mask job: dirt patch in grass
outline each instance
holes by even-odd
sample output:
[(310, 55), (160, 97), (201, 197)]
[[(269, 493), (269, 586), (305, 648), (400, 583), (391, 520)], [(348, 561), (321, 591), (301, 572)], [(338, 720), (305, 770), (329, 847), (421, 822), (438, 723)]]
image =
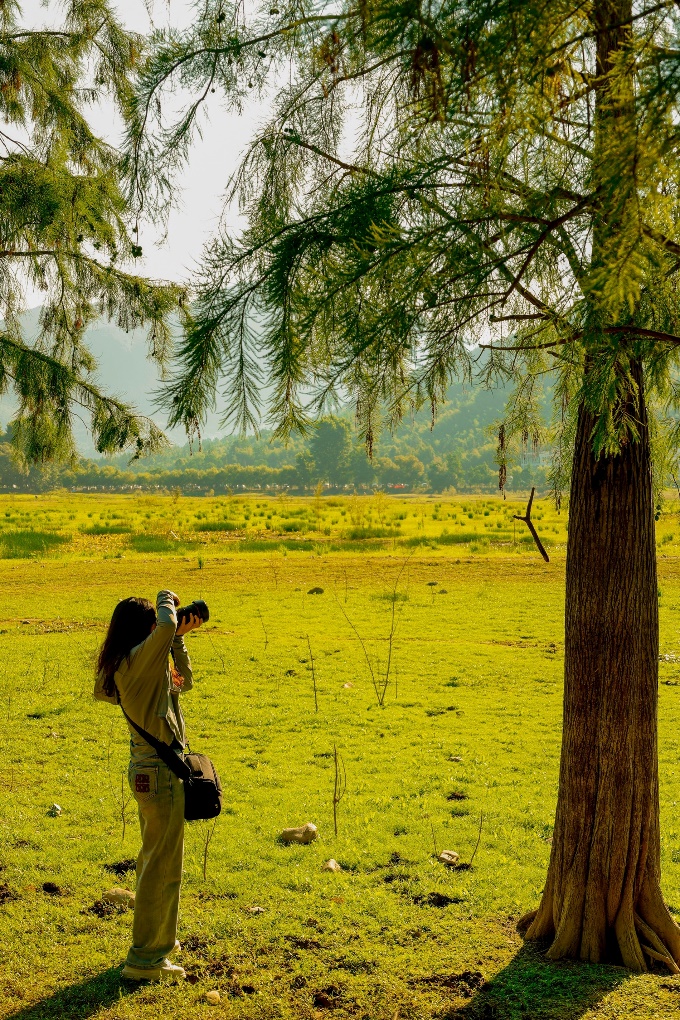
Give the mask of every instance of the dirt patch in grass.
[(326, 987), (315, 990), (312, 994), (312, 1002), (315, 1008), (330, 1010), (338, 1009), (344, 1006), (343, 993), (341, 989), (333, 984)]
[(0, 883), (0, 905), (20, 898), (17, 892), (11, 889), (7, 883)]
[(412, 986), (424, 985), (449, 990), (465, 998), (470, 998), (476, 992), (486, 987), (486, 980), (480, 971), (467, 970), (457, 974), (436, 974), (408, 979), (408, 984)]
[(410, 897), (414, 903), (424, 906), (429, 906), (437, 908), (444, 908), (450, 905), (463, 903), (466, 899), (456, 896), (452, 897), (437, 891), (433, 891), (425, 894), (417, 894)]
[(118, 878), (122, 878), (127, 874), (135, 870), (137, 861), (134, 859), (124, 859), (117, 862), (103, 864), (103, 866), (106, 871), (117, 876)]

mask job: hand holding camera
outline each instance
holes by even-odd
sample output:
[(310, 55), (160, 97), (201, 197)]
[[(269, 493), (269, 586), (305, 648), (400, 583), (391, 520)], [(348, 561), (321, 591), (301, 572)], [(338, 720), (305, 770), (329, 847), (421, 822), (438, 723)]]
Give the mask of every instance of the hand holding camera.
[[(176, 612), (178, 624), (176, 632), (176, 636), (181, 636), (192, 630), (196, 629), (205, 621), (209, 620), (209, 609), (204, 600), (196, 600), (185, 607), (178, 608)], [(177, 599), (177, 605), (180, 599)]]

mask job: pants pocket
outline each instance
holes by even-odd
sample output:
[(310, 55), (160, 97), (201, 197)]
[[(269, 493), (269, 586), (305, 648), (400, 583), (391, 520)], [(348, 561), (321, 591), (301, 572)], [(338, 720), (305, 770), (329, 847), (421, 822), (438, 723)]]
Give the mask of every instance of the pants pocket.
[(158, 792), (158, 766), (151, 766), (131, 765), (129, 769), (129, 783), (132, 792), (139, 803), (144, 803), (154, 798)]

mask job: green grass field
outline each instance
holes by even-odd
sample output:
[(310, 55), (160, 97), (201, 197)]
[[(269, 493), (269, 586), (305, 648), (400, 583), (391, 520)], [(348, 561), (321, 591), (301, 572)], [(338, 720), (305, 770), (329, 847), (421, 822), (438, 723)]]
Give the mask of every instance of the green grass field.
[[(496, 498), (210, 498), (61, 495), (0, 497), (1, 662), (0, 901), (0, 1017), (22, 1018), (272, 1018), (354, 1017), (369, 1020), (486, 1020), (677, 1017), (680, 980), (666, 975), (631, 976), (620, 968), (546, 964), (535, 946), (524, 946), (514, 927), (518, 916), (538, 902), (549, 854), (559, 758), (566, 519), (539, 502), (533, 516), (552, 559), (545, 565), (512, 514), (525, 506)], [(226, 806), (205, 852), (210, 822), (187, 827), (179, 957), (193, 979), (180, 985), (137, 988), (120, 983), (119, 973), (128, 945), (132, 914), (98, 915), (89, 909), (111, 885), (133, 886), (135, 875), (106, 869), (137, 855), (139, 827), (122, 778), (127, 762), (127, 731), (117, 710), (92, 701), (92, 664), (115, 602), (128, 594), (154, 595), (167, 585), (186, 601), (203, 596), (211, 606), (211, 621), (188, 639), (197, 682), (183, 702), (192, 745), (211, 754), (225, 783)], [(680, 707), (680, 519), (671, 504), (659, 523), (661, 634), (660, 753), (664, 887), (669, 904), (680, 914), (680, 824), (677, 817)], [(319, 827), (320, 839), (308, 847), (286, 847), (277, 838), (282, 828), (311, 821)], [(334, 750), (337, 746), (346, 770), (346, 792), (338, 808), (338, 836), (333, 831)], [(451, 872), (436, 860), (434, 848), (456, 850), (469, 863), (477, 842), (473, 868)], [(339, 875), (321, 869), (331, 856), (343, 866)], [(222, 995), (217, 1006), (204, 998), (214, 988)], [(392, 659), (382, 699), (391, 632)], [(55, 801), (63, 810), (58, 818), (47, 813)]]

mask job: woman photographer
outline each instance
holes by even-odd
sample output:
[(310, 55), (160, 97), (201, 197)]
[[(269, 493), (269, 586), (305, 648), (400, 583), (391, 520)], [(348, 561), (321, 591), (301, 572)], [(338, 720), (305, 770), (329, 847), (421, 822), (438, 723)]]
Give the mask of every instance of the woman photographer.
[(178, 696), (192, 686), (192, 669), (182, 635), (199, 627), (202, 619), (192, 615), (178, 625), (175, 610), (180, 601), (174, 593), (165, 589), (157, 595), (156, 611), (148, 600), (133, 597), (122, 600), (115, 609), (99, 655), (95, 697), (120, 704), (128, 720), (131, 736), (130, 787), (138, 805), (142, 842), (137, 862), (137, 879), (132, 944), (122, 974), (126, 979), (156, 981), (185, 975), (183, 968), (172, 963), (167, 957), (178, 945), (176, 938), (183, 855), (184, 805), (184, 785), (133, 727), (130, 720), (180, 754), (185, 748), (185, 727)]

